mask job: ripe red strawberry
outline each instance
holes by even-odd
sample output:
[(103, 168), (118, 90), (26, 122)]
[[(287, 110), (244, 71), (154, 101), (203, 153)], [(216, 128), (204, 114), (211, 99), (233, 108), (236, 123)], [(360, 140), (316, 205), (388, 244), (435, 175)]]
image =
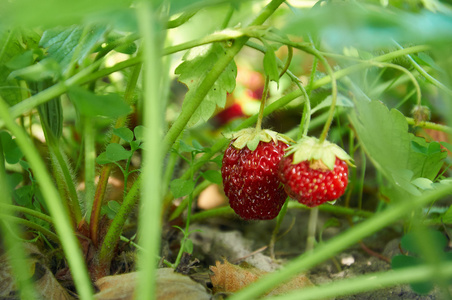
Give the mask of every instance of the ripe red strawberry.
[[(284, 154), (284, 150), (288, 147), (287, 140), (273, 132), (266, 130), (260, 132), (261, 136), (256, 138), (256, 134), (254, 129), (248, 129), (243, 132), (237, 134), (225, 152), (221, 169), (225, 194), (229, 199), (230, 205), (239, 216), (246, 220), (267, 220), (275, 218), (278, 214), (287, 197), (278, 177), (278, 168), (280, 161)], [(257, 141), (258, 143), (254, 150), (250, 150), (253, 146)]]
[(289, 149), (288, 154), (281, 160), (279, 168), (279, 176), (281, 181), (285, 186), (285, 190), (290, 197), (309, 207), (314, 207), (322, 204), (328, 201), (332, 201), (337, 199), (344, 194), (348, 181), (348, 168), (347, 163), (351, 164), (350, 158), (346, 152), (336, 145), (326, 141), (320, 143), (316, 138), (305, 137), (298, 144)]

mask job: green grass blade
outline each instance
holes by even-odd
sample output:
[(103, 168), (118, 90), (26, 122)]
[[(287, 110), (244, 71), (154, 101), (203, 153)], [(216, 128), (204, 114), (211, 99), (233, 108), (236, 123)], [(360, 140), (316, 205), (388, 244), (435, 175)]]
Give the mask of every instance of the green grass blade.
[(78, 242), (75, 237), (74, 233), (67, 216), (58, 193), (42, 159), (24, 130), (16, 124), (10, 115), (8, 107), (4, 100), (0, 97), (0, 116), (3, 120), (8, 128), (16, 138), (17, 143), (27, 159), (35, 174), (36, 179), (39, 183), (42, 194), (45, 200), (51, 216), (54, 222), (55, 229), (61, 241), (61, 244), (71, 270), (75, 285), (81, 299), (92, 299), (92, 288), (90, 279)]

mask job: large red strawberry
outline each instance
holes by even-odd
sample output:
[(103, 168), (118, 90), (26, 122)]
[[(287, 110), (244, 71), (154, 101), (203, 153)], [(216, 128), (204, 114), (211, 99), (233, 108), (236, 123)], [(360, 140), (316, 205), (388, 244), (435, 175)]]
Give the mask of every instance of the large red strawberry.
[(348, 181), (348, 168), (347, 164), (351, 164), (351, 158), (345, 151), (338, 146), (327, 141), (321, 142), (318, 139), (310, 137), (304, 137), (295, 145), (289, 148), (285, 157), (281, 160), (279, 168), (279, 176), (285, 187), (285, 190), (290, 197), (309, 207), (314, 207), (322, 204), (328, 201), (332, 201), (337, 199), (344, 194)]
[(225, 194), (229, 199), (230, 205), (237, 214), (242, 218), (246, 220), (267, 220), (275, 218), (278, 214), (287, 197), (278, 177), (278, 167), (287, 147), (288, 139), (270, 130), (265, 130), (245, 129), (232, 136), (233, 140), (225, 152), (221, 169)]

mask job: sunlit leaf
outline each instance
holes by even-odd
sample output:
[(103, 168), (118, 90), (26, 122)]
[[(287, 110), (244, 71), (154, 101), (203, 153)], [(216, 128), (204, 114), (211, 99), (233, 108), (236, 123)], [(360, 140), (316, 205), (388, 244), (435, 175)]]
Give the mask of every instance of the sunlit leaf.
[(103, 26), (93, 26), (86, 31), (85, 28), (78, 26), (72, 26), (68, 28), (58, 28), (50, 29), (44, 32), (41, 39), (40, 44), (42, 47), (46, 48), (49, 56), (60, 64), (61, 69), (65, 72), (72, 60), (79, 62), (83, 60), (91, 51), (94, 47), (102, 38), (107, 28)]
[[(178, 80), (186, 85), (189, 88), (185, 99), (191, 99), (190, 95), (194, 93), (219, 58), (223, 55), (225, 50), (221, 44), (217, 43), (191, 49), (184, 57), (184, 61), (176, 68), (175, 73), (179, 75)], [(217, 106), (223, 108), (226, 103), (226, 97), (228, 92), (230, 93), (234, 90), (236, 82), (237, 68), (233, 60), (226, 68), (213, 85), (197, 109), (192, 116), (189, 122), (189, 126), (195, 125), (202, 120), (208, 120), (216, 110)], [(188, 104), (184, 102), (181, 110)]]
[(376, 167), (389, 179), (394, 183), (412, 194), (416, 189), (411, 183), (413, 172), (407, 169), (411, 149), (410, 146), (411, 139), (408, 133), (408, 125), (403, 114), (393, 108), (390, 112), (384, 104), (378, 101), (367, 102), (363, 100), (356, 103), (356, 111), (351, 115), (351, 119), (361, 144)]
[[(353, 107), (353, 103), (350, 99), (339, 93), (337, 97), (336, 104), (336, 106), (349, 107)], [(313, 114), (317, 111), (323, 108), (330, 107), (332, 102), (332, 96), (330, 95), (317, 105), (311, 110), (311, 114)]]
[[(35, 32), (31, 30), (21, 29), (8, 30), (0, 27), (0, 96), (10, 105), (14, 105), (20, 102), (23, 98), (23, 93), (28, 91), (15, 79), (7, 79), (13, 69), (25, 67), (29, 62), (30, 54), (23, 54), (37, 48), (40, 36)], [(0, 11), (2, 11), (0, 3)]]

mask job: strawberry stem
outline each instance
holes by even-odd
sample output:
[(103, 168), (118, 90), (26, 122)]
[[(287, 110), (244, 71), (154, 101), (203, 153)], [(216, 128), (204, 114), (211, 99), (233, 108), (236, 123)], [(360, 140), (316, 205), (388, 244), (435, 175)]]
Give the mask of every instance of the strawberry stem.
[(310, 210), (310, 214), (308, 224), (308, 235), (307, 239), (306, 252), (311, 252), (314, 248), (315, 243), (316, 239), (315, 240), (316, 229), (318, 218), (319, 207), (315, 207)]
[(281, 209), (281, 210), (277, 217), (277, 223), (272, 233), (272, 236), (269, 244), (270, 256), (272, 260), (275, 260), (275, 255), (274, 248), (278, 233), (279, 233), (280, 227), (285, 215), (286, 215), (288, 204), (290, 200), (289, 196), (285, 202)]
[(315, 49), (314, 49), (316, 57), (321, 61), (327, 71), (327, 72), (331, 78), (332, 90), (332, 100), (331, 104), (327, 121), (326, 121), (322, 132), (320, 136), (319, 141), (321, 143), (325, 140), (332, 122), (334, 115), (337, 98), (338, 91), (337, 90), (337, 84), (335, 76), (333, 71), (325, 58)]
[(264, 90), (262, 96), (259, 112), (258, 119), (256, 125), (256, 131), (260, 131), (262, 128), (262, 120), (264, 116), (264, 111), (268, 94), (269, 78), (269, 76), (266, 76), (265, 84), (264, 86)]

